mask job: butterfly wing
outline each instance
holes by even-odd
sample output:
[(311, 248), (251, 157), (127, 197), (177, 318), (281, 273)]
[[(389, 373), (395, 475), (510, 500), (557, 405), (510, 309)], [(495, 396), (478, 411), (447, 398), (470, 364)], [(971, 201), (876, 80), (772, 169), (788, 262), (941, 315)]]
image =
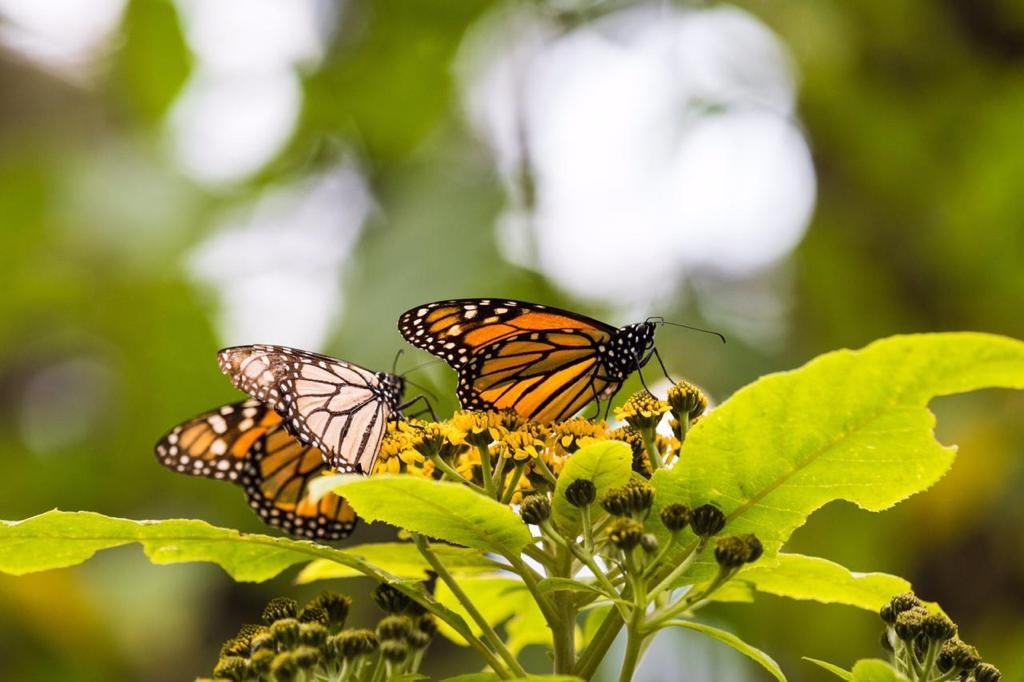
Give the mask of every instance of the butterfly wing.
[(282, 427), (278, 426), (270, 429), (256, 442), (248, 459), (242, 481), (250, 505), (267, 524), (281, 528), (289, 534), (322, 540), (337, 540), (349, 536), (356, 525), (356, 514), (344, 499), (330, 492), (315, 502), (310, 499), (308, 488), (310, 482), (329, 470), (320, 451), (298, 441)]
[(457, 370), (483, 349), (509, 338), (536, 332), (545, 333), (554, 330), (591, 330), (609, 337), (615, 332), (615, 328), (597, 320), (565, 310), (533, 303), (504, 299), (457, 299), (431, 303), (406, 311), (399, 319), (398, 328), (403, 337), (413, 345), (428, 351), (446, 360)]
[(257, 400), (247, 400), (205, 412), (175, 427), (156, 444), (155, 453), (159, 462), (170, 469), (183, 474), (240, 482), (244, 471), (246, 458), (251, 448), (267, 431), (280, 423), (281, 417)]
[(605, 396), (618, 388), (618, 383), (607, 376), (598, 350), (605, 341), (604, 333), (597, 330), (551, 330), (512, 337), (489, 346), (486, 352), (473, 357), (461, 368), (458, 395), (463, 406), (472, 409), (512, 409), (529, 420), (554, 421), (569, 418), (594, 399)]
[(396, 382), (381, 380), (387, 376), (335, 358), (285, 347), (256, 345), (225, 349), (219, 353), (220, 369), (230, 377), (235, 386), (266, 402), (284, 417), (286, 428), (303, 443), (321, 450), (331, 467), (340, 471), (368, 473), (372, 470), (388, 420), (396, 410), (401, 397)]

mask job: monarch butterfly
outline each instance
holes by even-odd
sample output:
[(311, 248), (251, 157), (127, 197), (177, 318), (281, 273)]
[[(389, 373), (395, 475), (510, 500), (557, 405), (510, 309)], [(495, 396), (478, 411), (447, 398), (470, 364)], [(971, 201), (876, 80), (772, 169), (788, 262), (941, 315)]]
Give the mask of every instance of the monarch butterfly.
[(374, 372), (342, 360), (306, 351), (272, 345), (250, 345), (224, 349), (217, 354), (221, 371), (229, 376), (234, 386), (266, 404), (282, 416), (284, 427), (302, 443), (322, 451), (329, 468), (344, 472), (371, 473), (389, 420), (400, 415), (403, 409), (425, 398), (421, 396), (402, 404), (405, 379), (392, 373)]
[(308, 498), (308, 484), (327, 469), (320, 451), (300, 443), (284, 429), (281, 416), (259, 401), (251, 399), (205, 412), (175, 427), (157, 443), (155, 450), (158, 461), (169, 469), (185, 474), (229, 481), (243, 487), (250, 505), (267, 524), (278, 527), (293, 535), (330, 540), (342, 539), (351, 533), (357, 520), (354, 510), (340, 497), (330, 492), (315, 503)]
[(513, 409), (525, 418), (546, 421), (561, 420), (573, 415), (593, 400), (611, 399), (631, 372), (640, 370), (657, 352), (654, 345), (655, 319), (618, 328), (579, 314), (544, 305), (504, 299), (457, 299), (427, 304), (404, 312), (397, 323), (400, 332), (409, 342), (446, 360), (459, 374), (457, 393), (463, 407), (473, 409)]

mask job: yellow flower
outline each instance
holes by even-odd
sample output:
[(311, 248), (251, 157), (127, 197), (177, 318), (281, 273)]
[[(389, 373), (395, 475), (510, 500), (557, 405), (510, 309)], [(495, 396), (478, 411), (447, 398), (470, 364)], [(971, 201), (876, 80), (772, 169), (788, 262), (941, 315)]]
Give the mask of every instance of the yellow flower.
[(461, 433), (450, 424), (446, 422), (432, 422), (424, 425), (411, 439), (410, 447), (428, 459), (436, 455), (440, 456), (442, 460), (448, 460), (454, 457), (466, 447)]
[(603, 421), (599, 422), (593, 422), (583, 417), (577, 417), (552, 425), (551, 437), (555, 444), (567, 454), (572, 454), (582, 447), (597, 440), (604, 440), (608, 435), (606, 425)]
[(609, 432), (608, 437), (625, 443), (630, 446), (632, 453), (632, 470), (649, 479), (652, 474), (652, 469), (649, 457), (642, 436), (639, 431), (629, 426), (624, 426)]
[(671, 387), (667, 393), (667, 400), (676, 419), (681, 419), (685, 414), (691, 421), (702, 414), (707, 409), (708, 401), (704, 393), (697, 387), (685, 381), (680, 381)]
[(463, 442), (476, 446), (488, 445), (492, 442), (499, 440), (506, 430), (505, 424), (505, 416), (502, 412), (488, 411), (460, 411), (453, 416), (450, 423), (454, 431), (458, 433)]
[(653, 430), (661, 420), (662, 415), (669, 411), (670, 407), (668, 403), (658, 399), (646, 391), (640, 391), (633, 395), (620, 407), (615, 408), (614, 412), (617, 419), (624, 420), (631, 426), (643, 432)]
[(513, 430), (504, 434), (501, 441), (502, 446), (501, 453), (503, 457), (511, 458), (518, 462), (540, 457), (544, 447), (544, 441), (538, 438), (528, 429)]

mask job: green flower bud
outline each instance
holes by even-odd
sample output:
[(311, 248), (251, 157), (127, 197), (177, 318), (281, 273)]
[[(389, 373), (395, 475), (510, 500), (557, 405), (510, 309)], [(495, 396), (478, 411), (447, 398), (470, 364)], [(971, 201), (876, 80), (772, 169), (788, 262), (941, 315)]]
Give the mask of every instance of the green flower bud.
[(891, 603), (887, 603), (881, 607), (879, 614), (884, 623), (890, 625), (894, 625), (896, 618), (896, 614), (893, 609)]
[(262, 613), (261, 618), (263, 624), (270, 625), (277, 620), (289, 618), (295, 618), (297, 615), (297, 604), (295, 600), (287, 598), (280, 597), (273, 599), (267, 604)]
[(292, 682), (299, 678), (300, 669), (291, 652), (282, 652), (273, 659), (270, 666), (271, 677), (278, 682)]
[(327, 625), (335, 629), (339, 629), (343, 627), (350, 609), (351, 603), (351, 597), (328, 592), (324, 592), (311, 601), (307, 607), (315, 606), (323, 610), (327, 616)]
[(326, 627), (322, 624), (318, 622), (309, 622), (305, 623), (300, 623), (299, 640), (302, 644), (319, 648), (325, 644), (329, 633)]
[(380, 640), (396, 640), (403, 639), (412, 630), (412, 623), (410, 617), (399, 615), (390, 615), (382, 619), (378, 624), (376, 629), (377, 635)]
[(657, 537), (651, 533), (646, 533), (641, 536), (640, 544), (644, 551), (649, 554), (652, 554), (658, 551), (659, 547)]
[(685, 381), (680, 381), (670, 388), (667, 393), (667, 401), (674, 416), (680, 420), (684, 414), (691, 420), (703, 414), (708, 404), (707, 398), (699, 388)]
[(240, 637), (235, 637), (226, 641), (221, 647), (220, 652), (220, 657), (231, 656), (238, 656), (246, 658), (250, 655), (250, 640)]
[(539, 525), (549, 519), (551, 514), (551, 503), (546, 494), (534, 494), (524, 498), (520, 507), (520, 515), (527, 524), (535, 525)]
[(919, 606), (923, 606), (921, 601), (911, 592), (896, 595), (889, 601), (895, 618), (900, 613)]
[(255, 624), (243, 624), (235, 637), (243, 639), (248, 642), (257, 634), (264, 632), (267, 630), (266, 626)]
[(411, 648), (417, 650), (424, 649), (432, 642), (432, 636), (418, 629), (412, 629), (406, 636), (405, 640)]
[(729, 569), (739, 567), (748, 561), (750, 554), (750, 548), (747, 542), (741, 536), (728, 536), (718, 539), (715, 547), (714, 554), (716, 561), (721, 567)]
[(350, 660), (359, 656), (371, 654), (378, 650), (379, 642), (376, 635), (371, 629), (355, 629), (353, 630), (346, 630), (331, 638), (343, 659)]
[(325, 626), (327, 622), (327, 614), (322, 608), (308, 605), (299, 612), (298, 619), (300, 623), (318, 623)]
[(683, 504), (670, 504), (663, 508), (660, 513), (660, 518), (663, 524), (668, 530), (674, 534), (686, 528), (690, 523), (692, 516), (692, 512), (689, 507)]
[(901, 612), (897, 617), (894, 629), (898, 637), (905, 642), (910, 642), (921, 633), (926, 619), (929, 615), (928, 611), (922, 607), (915, 607), (911, 609)]
[(631, 550), (640, 543), (643, 532), (643, 526), (638, 522), (630, 518), (619, 518), (609, 528), (607, 535), (609, 541), (616, 547), (625, 551)]
[(947, 616), (941, 613), (933, 613), (925, 617), (922, 627), (923, 634), (929, 639), (937, 641), (944, 641), (954, 637), (957, 633), (957, 627)]
[(963, 642), (960, 638), (954, 637), (944, 642), (936, 659), (936, 664), (940, 672), (946, 673), (952, 670), (965, 671), (975, 668), (981, 661), (980, 656), (976, 648)]
[(586, 479), (577, 479), (568, 485), (564, 492), (566, 500), (572, 505), (576, 507), (584, 507), (592, 504), (596, 496), (596, 487), (592, 480)]
[(264, 650), (274, 651), (277, 643), (274, 635), (268, 630), (255, 635), (251, 640), (250, 647), (252, 652)]
[(249, 663), (250, 670), (254, 676), (258, 677), (266, 675), (270, 670), (272, 662), (276, 655), (272, 650), (266, 649), (261, 649), (254, 652), (251, 657)]
[(214, 669), (214, 676), (220, 678), (224, 678), (238, 682), (245, 680), (249, 675), (249, 664), (247, 658), (240, 656), (225, 656), (219, 659)]
[(438, 628), (435, 617), (431, 614), (423, 614), (418, 617), (415, 624), (416, 628), (431, 637), (437, 633)]
[(602, 502), (602, 507), (610, 514), (614, 516), (625, 516), (642, 512), (650, 508), (653, 501), (653, 489), (648, 483), (637, 481), (630, 481), (624, 486), (609, 490)]
[(401, 663), (407, 658), (409, 651), (408, 645), (402, 640), (388, 640), (381, 642), (380, 648), (381, 654), (385, 660), (395, 663)]
[(724, 513), (716, 506), (712, 504), (704, 504), (693, 510), (690, 522), (691, 527), (696, 535), (703, 537), (709, 537), (715, 535), (723, 529), (726, 523), (726, 518)]
[(291, 649), (298, 645), (299, 641), (300, 625), (297, 619), (291, 618), (277, 620), (271, 625), (269, 630), (275, 641), (278, 646), (283, 649)]
[(381, 583), (374, 591), (372, 596), (377, 605), (383, 610), (388, 613), (401, 613), (407, 610), (409, 606), (412, 602), (411, 598), (397, 589), (385, 583)]
[(975, 682), (999, 682), (1001, 678), (1001, 673), (994, 665), (987, 663), (979, 663), (974, 670), (974, 676)]
[(303, 670), (307, 670), (312, 668), (320, 663), (321, 655), (319, 649), (312, 646), (299, 646), (292, 654), (293, 660), (298, 667)]

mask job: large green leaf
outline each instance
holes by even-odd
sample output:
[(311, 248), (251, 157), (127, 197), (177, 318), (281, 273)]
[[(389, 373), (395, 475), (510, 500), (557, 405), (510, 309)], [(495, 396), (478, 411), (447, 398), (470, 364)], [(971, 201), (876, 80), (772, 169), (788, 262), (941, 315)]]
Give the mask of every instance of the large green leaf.
[(580, 511), (565, 500), (564, 491), (571, 483), (579, 479), (588, 479), (594, 482), (597, 489), (595, 501), (591, 508), (591, 513), (596, 514), (601, 511), (599, 502), (608, 489), (622, 485), (628, 481), (631, 475), (632, 455), (628, 445), (619, 441), (601, 441), (581, 448), (567, 460), (558, 478), (553, 503), (553, 519), (558, 528), (570, 535), (581, 531)]
[(855, 664), (852, 670), (852, 678), (853, 682), (905, 682), (908, 678), (894, 669), (890, 664), (883, 660), (879, 659), (862, 659)]
[[(934, 484), (949, 469), (956, 450), (936, 443), (932, 430), (936, 420), (926, 406), (933, 397), (989, 387), (1024, 388), (1024, 343), (1004, 337), (975, 333), (947, 333), (891, 337), (857, 351), (843, 350), (823, 355), (797, 370), (766, 376), (746, 387), (701, 419), (688, 434), (678, 466), (655, 473), (656, 504), (714, 502), (726, 512), (729, 521), (725, 532), (754, 532), (764, 544), (768, 560), (812, 512), (831, 501), (844, 499), (870, 511), (881, 511)], [(659, 524), (651, 522), (651, 529), (665, 535)], [(715, 570), (706, 563), (705, 571)]]
[(822, 558), (794, 554), (780, 553), (777, 557), (777, 563), (763, 565), (755, 564), (744, 570), (735, 579), (748, 582), (758, 591), (796, 599), (811, 600), (827, 603), (843, 604), (876, 611), (894, 595), (912, 590), (910, 583), (905, 579), (885, 573), (860, 573), (851, 571), (841, 565)]
[[(363, 544), (345, 548), (345, 552), (398, 577), (414, 579), (424, 579), (430, 567), (413, 543), (405, 542)], [(495, 563), (476, 550), (439, 544), (434, 544), (432, 549), (451, 572), (456, 575), (490, 572), (495, 571)], [(354, 568), (328, 560), (313, 560), (301, 570), (295, 582), (301, 584), (328, 579), (357, 577), (364, 574)]]
[(533, 539), (527, 526), (510, 508), (482, 495), (459, 483), (429, 480), (412, 475), (384, 475), (369, 477), (354, 475), (321, 477), (310, 489), (315, 493), (333, 490), (344, 496), (360, 516), (369, 521), (381, 521), (413, 532), (481, 550), (506, 554), (515, 554)]
[(786, 678), (778, 664), (766, 653), (748, 644), (732, 633), (703, 623), (687, 620), (670, 620), (667, 625), (685, 628), (700, 632), (729, 646), (753, 660), (764, 668), (778, 680), (785, 682)]
[(245, 533), (216, 527), (197, 520), (138, 521), (109, 517), (91, 512), (69, 512), (53, 510), (20, 522), (0, 521), (0, 571), (16, 575), (75, 565), (90, 559), (97, 551), (137, 542), (141, 544), (146, 555), (156, 564), (204, 561), (216, 563), (237, 581), (263, 581), (274, 577), (289, 566), (319, 557), (342, 563), (365, 573), (371, 569), (359, 558), (342, 551), (310, 542)]

